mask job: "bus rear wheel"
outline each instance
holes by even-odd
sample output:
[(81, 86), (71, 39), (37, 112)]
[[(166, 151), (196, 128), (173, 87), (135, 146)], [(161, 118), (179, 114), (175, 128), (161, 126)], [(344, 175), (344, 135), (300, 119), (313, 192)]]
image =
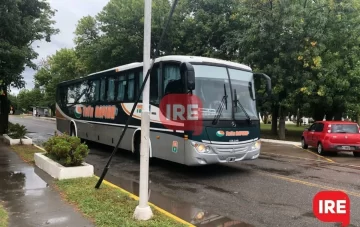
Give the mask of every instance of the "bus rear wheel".
[(70, 136), (74, 136), (75, 137), (76, 136), (74, 124), (72, 123), (71, 122), (70, 131)]

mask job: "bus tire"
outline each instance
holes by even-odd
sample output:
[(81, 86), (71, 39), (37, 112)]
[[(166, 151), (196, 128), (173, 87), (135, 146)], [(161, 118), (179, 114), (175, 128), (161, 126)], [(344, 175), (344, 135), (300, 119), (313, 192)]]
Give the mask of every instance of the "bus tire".
[(76, 136), (75, 127), (73, 123), (71, 123), (70, 126), (70, 134), (69, 132), (70, 136), (74, 136), (75, 137)]

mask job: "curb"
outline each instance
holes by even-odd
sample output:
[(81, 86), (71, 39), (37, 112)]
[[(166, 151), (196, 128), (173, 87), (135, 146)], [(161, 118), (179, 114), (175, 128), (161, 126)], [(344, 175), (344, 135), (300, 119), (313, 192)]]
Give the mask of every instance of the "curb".
[[(182, 224), (184, 224), (188, 226), (194, 227), (196, 226), (176, 216), (161, 208), (149, 202), (147, 203), (150, 205), (158, 211), (168, 217)], [(125, 190), (120, 187), (109, 182), (104, 179), (103, 181), (104, 183), (105, 184), (109, 186), (117, 189), (126, 194), (131, 198), (137, 201), (139, 200), (139, 197)], [(33, 144), (35, 147), (46, 152), (46, 150), (45, 149), (34, 144)], [(98, 179), (99, 179), (99, 177), (95, 175), (93, 176)]]
[(301, 142), (285, 141), (281, 140), (265, 139), (261, 139), (262, 142), (274, 143), (279, 144), (284, 144), (288, 145), (301, 146)]
[[(196, 226), (176, 216), (161, 208), (149, 202), (147, 203), (161, 213), (178, 222), (184, 224), (188, 226), (194, 227)], [(115, 188), (128, 195), (132, 198), (137, 201), (139, 200), (139, 197), (125, 190), (120, 187), (109, 182), (104, 179), (103, 181), (104, 183), (105, 184), (111, 187)], [(99, 177), (95, 175), (93, 176), (98, 179), (99, 179)]]

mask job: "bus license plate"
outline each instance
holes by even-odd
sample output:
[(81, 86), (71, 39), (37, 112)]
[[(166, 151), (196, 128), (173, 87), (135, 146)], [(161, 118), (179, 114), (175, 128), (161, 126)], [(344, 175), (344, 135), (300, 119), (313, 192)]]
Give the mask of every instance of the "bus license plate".
[(351, 150), (351, 147), (349, 146), (342, 146), (342, 149), (345, 150)]
[(233, 157), (228, 157), (227, 160), (227, 162), (235, 162), (235, 159), (237, 158)]

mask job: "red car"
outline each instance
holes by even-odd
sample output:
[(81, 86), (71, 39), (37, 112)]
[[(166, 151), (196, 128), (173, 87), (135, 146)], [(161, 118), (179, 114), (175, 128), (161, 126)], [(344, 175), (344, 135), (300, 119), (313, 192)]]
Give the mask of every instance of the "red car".
[(322, 155), (326, 152), (338, 152), (342, 151), (353, 152), (354, 157), (360, 157), (360, 131), (358, 123), (343, 121), (318, 121), (313, 124), (307, 129), (303, 132), (301, 140), (303, 149), (307, 149), (308, 146), (317, 147), (318, 154)]

